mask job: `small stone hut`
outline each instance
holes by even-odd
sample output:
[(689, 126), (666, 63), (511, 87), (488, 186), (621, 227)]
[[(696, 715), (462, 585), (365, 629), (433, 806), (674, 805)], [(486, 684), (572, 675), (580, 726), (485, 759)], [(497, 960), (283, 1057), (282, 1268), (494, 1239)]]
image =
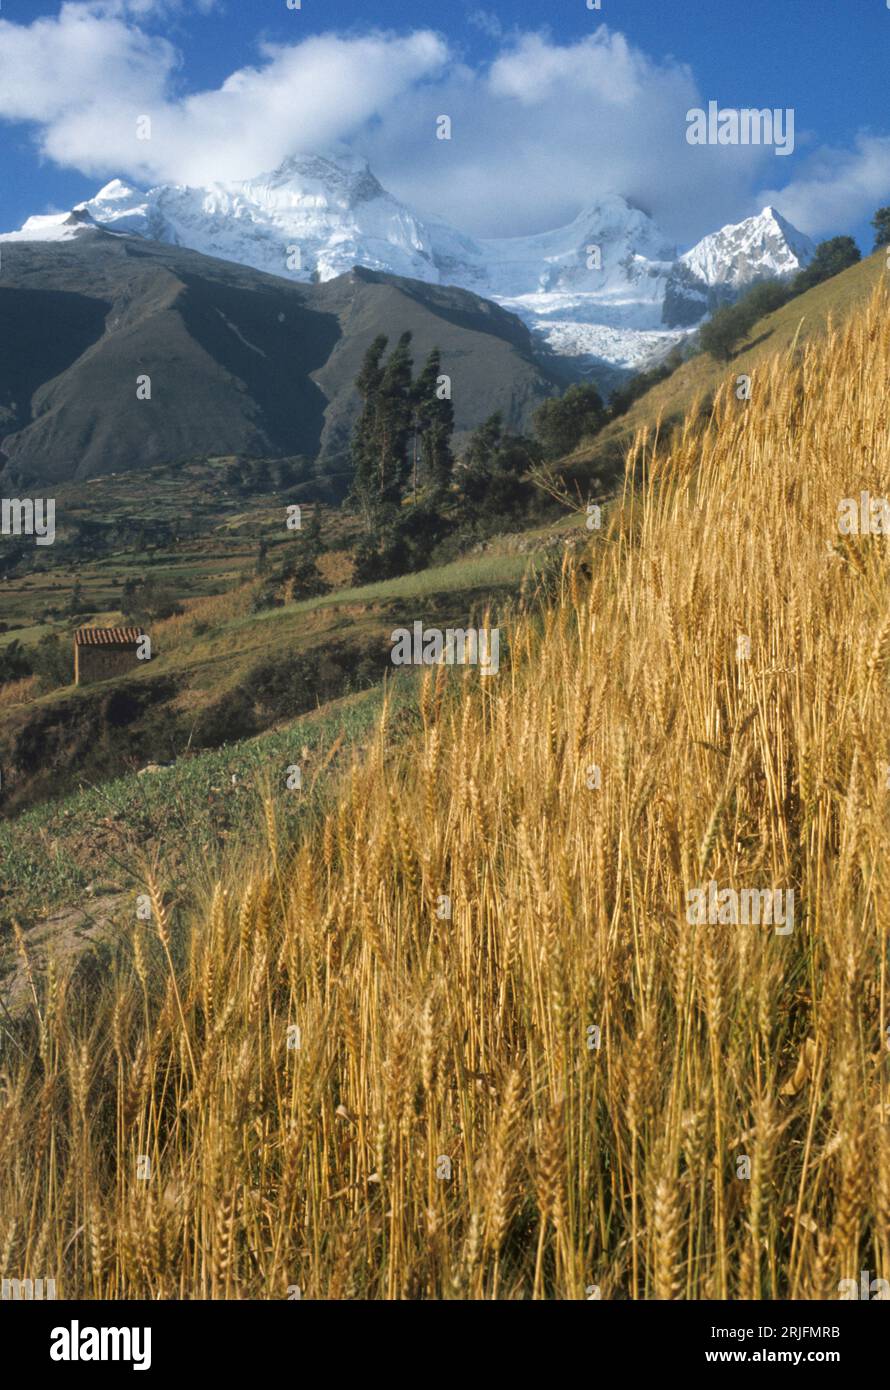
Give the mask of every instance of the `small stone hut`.
[(74, 633), (74, 664), (76, 685), (107, 679), (111, 677), (132, 672), (136, 669), (138, 645), (144, 634), (136, 627), (116, 628), (82, 627)]

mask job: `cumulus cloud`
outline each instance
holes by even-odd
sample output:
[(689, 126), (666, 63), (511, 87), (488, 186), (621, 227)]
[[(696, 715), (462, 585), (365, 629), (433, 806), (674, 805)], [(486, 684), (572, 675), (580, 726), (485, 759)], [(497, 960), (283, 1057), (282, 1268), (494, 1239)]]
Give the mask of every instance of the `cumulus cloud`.
[[(67, 2), (56, 18), (43, 17), (26, 26), (0, 19), (0, 61), (4, 77), (0, 89), (0, 117), (37, 122), (46, 151), (58, 128), (78, 113), (101, 108), (115, 115), (118, 101), (116, 88), (126, 88), (129, 100), (138, 105), (161, 102), (178, 58), (172, 45), (94, 7)], [(77, 160), (64, 157), (60, 162), (77, 164)]]
[[(170, 181), (196, 184), (251, 176), (274, 167), (288, 155), (346, 144), (368, 157), (385, 186), (426, 214), (437, 213), (475, 235), (523, 235), (565, 223), (605, 192), (620, 192), (657, 218), (669, 238), (684, 244), (770, 200), (807, 231), (849, 223), (886, 180), (887, 140), (864, 138), (853, 153), (823, 153), (786, 189), (751, 195), (773, 175), (775, 158), (766, 147), (693, 147), (686, 143), (686, 112), (705, 103), (689, 67), (674, 61), (656, 61), (604, 24), (578, 42), (559, 43), (547, 32), (506, 34), (484, 9), (474, 19), (497, 45), (492, 61), (472, 65), (431, 30), (327, 34), (288, 44), (258, 43), (254, 62), (231, 73), (218, 89), (183, 94), (184, 58), (156, 22), (174, 12), (208, 8), (214, 0), (66, 0), (56, 16), (22, 24), (0, 19), (0, 119), (32, 122), (41, 154), (99, 179), (121, 174), (141, 184)], [(451, 117), (452, 140), (436, 140), (437, 119)], [(151, 140), (137, 140), (137, 117), (151, 116)]]
[[(398, 129), (385, 121), (365, 136), (365, 148), (381, 175), (395, 191), (481, 235), (530, 234), (569, 220), (604, 192), (620, 192), (656, 217), (669, 237), (679, 242), (710, 229), (747, 195), (769, 153), (749, 147), (730, 150), (689, 146), (686, 142), (686, 112), (702, 100), (689, 67), (671, 62), (657, 63), (633, 47), (623, 35), (603, 27), (576, 43), (560, 44), (541, 33), (512, 36), (489, 66), (479, 69), (454, 64), (432, 88), (413, 90), (402, 104)], [(431, 150), (429, 136), (436, 113), (452, 115), (453, 139)]]
[(232, 74), (218, 91), (195, 94), (161, 112), (157, 122), (160, 165), (189, 182), (214, 178), (244, 177), (273, 167), (290, 153), (318, 151), (359, 136), (371, 121), (398, 124), (401, 99), (425, 79), (441, 71), (448, 56), (445, 43), (432, 32), (420, 31), (406, 37), (379, 35), (346, 39), (335, 36), (312, 37), (295, 46), (260, 45), (261, 63)]
[(890, 202), (890, 137), (864, 133), (857, 137), (853, 150), (824, 148), (816, 152), (807, 160), (800, 173), (781, 189), (764, 191), (759, 195), (762, 202), (774, 202), (792, 223), (810, 235), (836, 234), (868, 219), (879, 204)]
[[(381, 34), (350, 38), (314, 37), (295, 45), (259, 44), (259, 62), (233, 72), (218, 89), (176, 98), (173, 83), (182, 60), (169, 40), (126, 21), (116, 0), (86, 5), (68, 1), (55, 19), (40, 19), (27, 26), (0, 20), (0, 59), (5, 73), (0, 93), (0, 118), (35, 122), (41, 152), (61, 165), (99, 176), (122, 173), (136, 180), (198, 182), (246, 177), (274, 167), (291, 152), (321, 148), (351, 138), (372, 120), (384, 118), (398, 97), (444, 65), (448, 52), (441, 38), (424, 30), (405, 37)], [(138, 117), (151, 117), (151, 139), (138, 139)]]

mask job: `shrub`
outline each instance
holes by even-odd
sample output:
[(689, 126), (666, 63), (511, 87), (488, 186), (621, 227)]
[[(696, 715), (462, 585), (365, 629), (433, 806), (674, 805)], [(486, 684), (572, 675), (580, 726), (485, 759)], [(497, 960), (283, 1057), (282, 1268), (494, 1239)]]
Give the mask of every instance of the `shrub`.
[(599, 391), (592, 383), (573, 385), (561, 397), (547, 400), (534, 412), (533, 423), (535, 433), (550, 458), (559, 458), (575, 449), (585, 437), (595, 435), (606, 423), (608, 415)]
[(69, 639), (61, 639), (57, 634), (46, 634), (37, 645), (32, 655), (32, 670), (38, 678), (39, 687), (43, 692), (70, 684), (73, 680), (73, 657)]
[(874, 251), (890, 244), (890, 206), (885, 206), (877, 210), (871, 222), (875, 235)]
[(823, 242), (818, 245), (812, 262), (794, 278), (793, 285), (794, 294), (799, 294), (831, 278), (860, 261), (861, 254), (854, 240), (848, 236), (840, 236)]
[(729, 361), (738, 345), (744, 338), (750, 325), (747, 316), (739, 311), (737, 306), (724, 306), (716, 311), (702, 327), (698, 334), (700, 348), (719, 361)]
[(0, 650), (0, 685), (19, 680), (32, 674), (34, 669), (31, 657), (18, 639), (14, 639)]

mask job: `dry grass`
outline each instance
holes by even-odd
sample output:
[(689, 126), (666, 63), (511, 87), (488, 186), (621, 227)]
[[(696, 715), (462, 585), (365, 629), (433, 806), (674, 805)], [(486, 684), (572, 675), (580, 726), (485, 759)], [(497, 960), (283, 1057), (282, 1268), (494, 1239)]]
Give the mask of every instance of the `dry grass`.
[(29, 702), (35, 695), (38, 684), (38, 678), (32, 675), (0, 685), (0, 710)]
[[(724, 389), (703, 431), (691, 426), (666, 455), (639, 438), (628, 464), (641, 486), (627, 491), (583, 572), (566, 568), (546, 610), (519, 616), (510, 634), (511, 663), (495, 680), (428, 678), (423, 690), (423, 738), (394, 747), (384, 725), (332, 814), (292, 853), (279, 846), (274, 802), (250, 882), (221, 884), (201, 920), (177, 925), (152, 880), (152, 920), (134, 925), (131, 959), (99, 990), (36, 979), (32, 1025), (3, 1048), (0, 1124), (0, 1270), (7, 1275), (56, 1277), (61, 1294), (103, 1297), (304, 1297), (581, 1298), (595, 1285), (605, 1298), (836, 1297), (840, 1278), (890, 1274), (890, 1137), (887, 1086), (889, 620), (887, 539), (876, 535), (841, 542), (835, 524), (840, 497), (885, 493), (890, 446), (888, 302), (881, 295), (848, 327), (758, 372), (748, 405)], [(722, 887), (794, 889), (795, 928), (687, 925), (687, 892), (710, 878)], [(437, 916), (440, 894), (452, 898), (451, 920)], [(737, 660), (739, 636), (750, 638), (750, 660)]]
[(153, 639), (166, 650), (192, 640), (212, 625), (220, 625), (244, 616), (250, 612), (251, 601), (258, 589), (257, 581), (250, 580), (220, 594), (207, 596), (185, 601), (182, 613), (154, 622), (151, 627)]

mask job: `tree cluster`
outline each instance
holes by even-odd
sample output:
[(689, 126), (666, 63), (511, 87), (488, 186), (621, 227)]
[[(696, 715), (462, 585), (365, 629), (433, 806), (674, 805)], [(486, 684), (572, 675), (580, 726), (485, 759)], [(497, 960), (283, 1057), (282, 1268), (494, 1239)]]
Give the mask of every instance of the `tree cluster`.
[(392, 523), (409, 491), (416, 503), (421, 486), (428, 496), (440, 498), (449, 488), (454, 464), (451, 443), (455, 422), (449, 381), (442, 375), (440, 353), (434, 348), (418, 378), (414, 379), (410, 332), (405, 332), (385, 361), (388, 339), (380, 334), (369, 347), (356, 383), (363, 406), (352, 436), (353, 496), (365, 523), (366, 532), (371, 536)]
[[(365, 534), (356, 554), (355, 582), (370, 582), (422, 566), (433, 544), (443, 535), (442, 505), (450, 489), (454, 467), (452, 445), (454, 414), (449, 380), (442, 372), (440, 351), (432, 349), (420, 374), (414, 378), (410, 332), (404, 332), (387, 358), (388, 339), (380, 334), (369, 347), (355, 384), (363, 405), (353, 433), (352, 446), (353, 471), (352, 498), (363, 521)], [(413, 504), (409, 510), (402, 507), (409, 496)]]

